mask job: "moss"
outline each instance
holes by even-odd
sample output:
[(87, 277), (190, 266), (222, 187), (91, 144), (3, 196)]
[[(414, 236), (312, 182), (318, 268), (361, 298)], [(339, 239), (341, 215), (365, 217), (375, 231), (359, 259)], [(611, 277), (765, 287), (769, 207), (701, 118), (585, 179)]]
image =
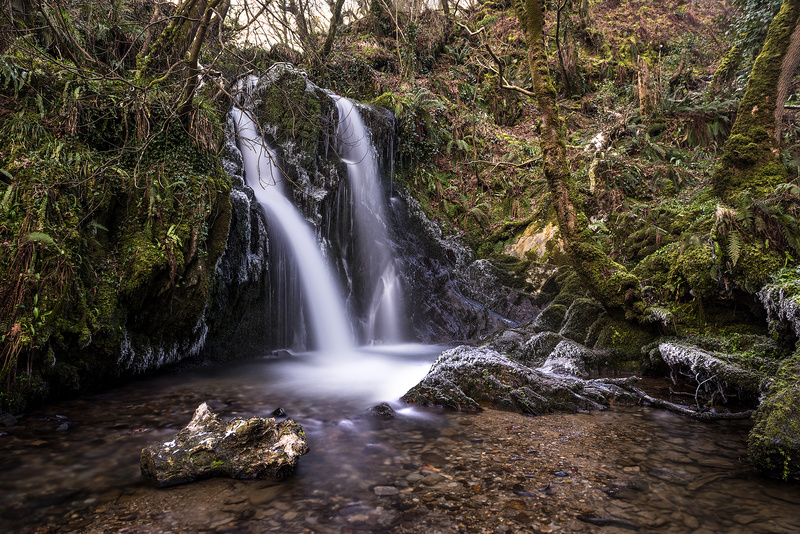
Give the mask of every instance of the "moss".
[(702, 298), (709, 298), (716, 295), (716, 290), (717, 286), (716, 282), (712, 277), (712, 270), (715, 264), (715, 260), (710, 247), (701, 245), (687, 249), (677, 256), (674, 269), (687, 283), (690, 291), (693, 295)]
[(582, 344), (586, 342), (587, 334), (592, 326), (605, 312), (602, 306), (593, 300), (588, 298), (576, 298), (571, 304), (564, 318), (559, 334), (567, 338)]
[[(0, 153), (13, 155), (12, 160), (3, 160), (3, 170), (13, 177), (14, 185), (1, 191), (0, 220), (0, 276), (3, 280), (0, 298), (0, 329), (4, 335), (16, 322), (23, 327), (16, 361), (29, 359), (33, 374), (22, 374), (12, 364), (7, 372), (18, 377), (4, 396), (39, 402), (50, 396), (63, 396), (110, 383), (122, 373), (118, 363), (124, 327), (157, 337), (163, 335), (180, 336), (196, 324), (208, 296), (210, 268), (224, 249), (230, 210), (228, 197), (229, 180), (204, 142), (214, 144), (214, 123), (209, 124), (203, 141), (192, 139), (171, 112), (163, 113), (156, 95), (147, 111), (152, 134), (145, 145), (133, 149), (135, 135), (128, 131), (127, 89), (100, 82), (91, 88), (72, 84), (67, 92), (63, 79), (51, 78), (39, 88), (41, 101), (20, 94), (16, 102), (21, 111), (37, 110), (23, 125), (18, 114), (0, 116)], [(64, 110), (80, 104), (68, 99), (79, 91), (93, 103), (79, 111), (77, 130), (68, 136), (59, 130)], [(6, 277), (24, 275), (26, 284), (10, 294)], [(39, 230), (36, 241), (27, 240), (32, 226)], [(23, 306), (6, 308), (9, 301)]]
[(771, 277), (783, 267), (786, 258), (778, 255), (777, 251), (766, 248), (763, 242), (757, 241), (753, 243), (744, 243), (738, 260), (732, 271), (733, 282), (739, 287), (751, 293), (756, 293), (769, 281)]
[(391, 111), (395, 111), (395, 105), (396, 97), (393, 93), (389, 92), (385, 92), (379, 96), (374, 99), (371, 103), (373, 105), (383, 107)]
[(718, 284), (714, 278), (715, 260), (710, 247), (702, 244), (688, 247), (680, 243), (672, 243), (661, 248), (646, 258), (635, 267), (633, 272), (641, 278), (649, 294), (662, 302), (671, 302), (677, 299), (712, 298), (718, 294)]
[(555, 281), (558, 286), (558, 294), (550, 305), (560, 305), (566, 308), (570, 306), (575, 298), (586, 296), (586, 288), (577, 274), (571, 269), (567, 269), (555, 276)]
[(649, 328), (620, 320), (611, 320), (604, 323), (598, 333), (594, 348), (603, 350), (606, 355), (605, 365), (616, 368), (624, 366), (626, 362), (632, 362), (641, 363), (642, 355), (642, 348), (652, 342), (657, 335)]
[(270, 125), (276, 128), (274, 134), (268, 130), (264, 133), (278, 146), (288, 142), (296, 144), (295, 152), (299, 154), (307, 154), (316, 152), (319, 143), (323, 142), (324, 125), (323, 120), (332, 104), (329, 97), (320, 90), (313, 89), (308, 82), (307, 78), (298, 71), (289, 68), (273, 69), (274, 74), (270, 84), (264, 90), (259, 92), (261, 103), (258, 111), (260, 124)]
[(772, 385), (754, 417), (755, 424), (748, 438), (748, 450), (749, 456), (754, 465), (769, 476), (785, 479), (800, 479), (800, 353), (797, 353), (782, 364)]
[(541, 311), (541, 312), (534, 321), (535, 326), (546, 330), (555, 331), (561, 330), (560, 329), (567, 312), (567, 307), (561, 304), (550, 304), (548, 307)]

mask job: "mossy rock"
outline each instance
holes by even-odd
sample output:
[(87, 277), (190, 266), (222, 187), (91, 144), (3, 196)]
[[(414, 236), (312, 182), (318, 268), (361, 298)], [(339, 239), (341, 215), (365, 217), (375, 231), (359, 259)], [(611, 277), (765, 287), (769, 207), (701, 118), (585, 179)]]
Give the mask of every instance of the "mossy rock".
[(618, 319), (609, 319), (598, 322), (598, 328), (596, 340), (590, 346), (597, 350), (603, 351), (606, 355), (605, 364), (613, 367), (624, 362), (639, 362), (642, 357), (642, 349), (656, 338), (656, 334), (649, 328)]
[(541, 312), (532, 323), (532, 327), (541, 330), (547, 330), (555, 332), (560, 330), (567, 312), (568, 308), (561, 304), (551, 304)]
[(539, 369), (546, 372), (561, 375), (566, 375), (584, 378), (589, 377), (589, 370), (598, 366), (596, 361), (597, 356), (593, 351), (582, 345), (571, 340), (565, 339), (557, 345), (545, 360)]
[(254, 417), (247, 419), (235, 419), (224, 423), (219, 416), (211, 411), (206, 403), (202, 403), (196, 410), (190, 423), (178, 433), (142, 449), (140, 457), (140, 466), (142, 474), (147, 480), (161, 488), (216, 476), (225, 476), (238, 479), (266, 478), (279, 480), (290, 476), (295, 470), (300, 457), (309, 451), (304, 430), (299, 424), (291, 420), (278, 422), (270, 418)]
[(758, 240), (754, 243), (747, 243), (743, 244), (738, 260), (732, 271), (732, 279), (737, 286), (750, 293), (756, 293), (769, 282), (773, 275), (777, 273), (785, 264), (786, 258), (776, 250), (767, 249), (762, 241)]
[(559, 334), (567, 338), (582, 344), (585, 343), (592, 325), (606, 313), (603, 307), (598, 303), (592, 299), (586, 298), (576, 298), (571, 304), (566, 313)]
[(264, 84), (259, 86), (257, 91), (259, 124), (268, 125), (265, 136), (276, 145), (295, 144), (295, 152), (302, 154), (314, 154), (325, 141), (325, 126), (324, 118), (328, 116), (335, 105), (329, 96), (320, 88), (312, 83), (304, 72), (286, 64), (275, 64), (264, 77)]
[(687, 247), (680, 243), (672, 243), (659, 249), (648, 256), (634, 268), (633, 274), (638, 276), (647, 289), (646, 291), (666, 302), (678, 299), (693, 299), (697, 297), (705, 299), (713, 299), (719, 295), (719, 284), (713, 276), (716, 269), (716, 263), (711, 246), (701, 244)]
[(509, 355), (513, 357), (519, 353), (523, 345), (526, 343), (527, 335), (523, 332), (512, 329), (507, 329), (491, 334), (484, 340), (483, 346), (491, 349), (503, 354)]
[(611, 393), (587, 384), (580, 380), (550, 375), (527, 367), (485, 347), (480, 348), (462, 346), (443, 352), (433, 365), (427, 376), (402, 397), (405, 402), (430, 406), (440, 406), (457, 411), (480, 411), (483, 406), (531, 415), (538, 415), (554, 411), (574, 412), (580, 409), (598, 409), (603, 407)]
[(586, 286), (581, 280), (579, 276), (571, 269), (565, 269), (554, 278), (559, 288), (559, 294), (552, 300), (551, 305), (562, 305), (566, 307), (570, 306), (575, 298), (585, 296), (586, 292)]
[(533, 335), (526, 341), (522, 345), (519, 350), (512, 354), (512, 357), (519, 362), (532, 367), (542, 366), (558, 344), (564, 341), (564, 337), (552, 331), (545, 331)]
[(800, 480), (800, 352), (783, 362), (775, 380), (769, 389), (766, 397), (759, 407), (754, 418), (756, 423), (748, 438), (748, 454), (753, 464), (767, 475), (778, 478)]

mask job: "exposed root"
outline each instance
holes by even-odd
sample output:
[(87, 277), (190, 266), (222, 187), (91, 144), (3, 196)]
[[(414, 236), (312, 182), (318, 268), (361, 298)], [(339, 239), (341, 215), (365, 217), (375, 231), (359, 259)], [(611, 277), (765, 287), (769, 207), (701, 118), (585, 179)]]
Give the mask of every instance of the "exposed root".
[(732, 420), (747, 419), (751, 417), (755, 410), (748, 410), (740, 412), (725, 413), (695, 410), (684, 406), (650, 396), (632, 384), (641, 379), (633, 376), (622, 379), (599, 379), (594, 381), (596, 382), (617, 385), (640, 400), (648, 403), (653, 406), (665, 409), (674, 413), (705, 421), (716, 420)]

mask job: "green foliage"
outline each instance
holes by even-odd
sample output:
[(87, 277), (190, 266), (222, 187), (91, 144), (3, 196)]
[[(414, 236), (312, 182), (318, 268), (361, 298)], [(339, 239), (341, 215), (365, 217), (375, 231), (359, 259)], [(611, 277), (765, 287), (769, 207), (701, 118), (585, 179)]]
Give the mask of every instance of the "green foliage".
[(800, 234), (798, 206), (800, 188), (794, 184), (781, 184), (772, 194), (755, 199), (746, 193), (740, 195), (737, 209), (718, 207), (712, 234), (716, 243), (720, 273), (737, 286), (756, 292), (782, 265), (789, 264), (794, 265), (800, 257)]
[(446, 146), (447, 142), (453, 140), (448, 135), (442, 123), (445, 110), (443, 103), (430, 92), (422, 87), (400, 93), (385, 93), (376, 99), (373, 103), (387, 108), (394, 112), (397, 119), (401, 142), (398, 151), (398, 156), (401, 162), (406, 165), (412, 165), (419, 162), (423, 162)]
[[(37, 46), (33, 40), (18, 40), (0, 60), (0, 355), (3, 410), (33, 397), (40, 400), (53, 393), (71, 392), (119, 373), (117, 362), (124, 325), (132, 336), (138, 327), (152, 335), (172, 335), (189, 323), (194, 326), (208, 290), (208, 266), (197, 269), (198, 262), (215, 261), (225, 244), (217, 226), (226, 224), (228, 182), (214, 153), (222, 130), (212, 106), (201, 106), (189, 124), (175, 115), (173, 96), (156, 85), (143, 87), (113, 75), (94, 75), (49, 60), (46, 48), (24, 55), (25, 47)], [(199, 297), (168, 312), (172, 301), (193, 292)], [(91, 49), (100, 42), (81, 41)], [(145, 321), (128, 321), (134, 316), (147, 317)]]

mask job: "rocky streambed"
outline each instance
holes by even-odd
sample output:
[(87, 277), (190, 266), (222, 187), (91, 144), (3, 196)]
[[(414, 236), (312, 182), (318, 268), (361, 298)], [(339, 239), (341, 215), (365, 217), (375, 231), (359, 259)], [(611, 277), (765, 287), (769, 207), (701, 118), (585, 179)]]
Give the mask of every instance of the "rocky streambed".
[[(401, 532), (797, 532), (798, 486), (765, 479), (754, 472), (745, 459), (749, 421), (695, 422), (661, 410), (613, 404), (606, 410), (534, 417), (488, 409), (478, 413), (457, 413), (393, 404), (394, 417), (367, 409), (378, 401), (395, 398), (424, 375), (437, 352), (372, 356), (396, 371), (390, 374), (375, 368), (369, 378), (347, 370), (338, 377), (323, 368), (315, 376), (308, 361), (266, 359), (149, 379), (105, 394), (50, 406), (28, 414), (0, 436), (1, 501), (0, 528), (5, 532)], [(139, 474), (139, 452), (145, 445), (174, 433), (186, 423), (203, 400), (225, 418), (268, 415), (279, 407), (305, 427), (310, 450), (302, 459), (295, 475), (285, 481), (212, 479), (166, 489), (150, 487)], [(377, 380), (380, 374), (403, 378), (406, 385)], [(662, 384), (645, 382), (642, 388), (652, 392)]]

